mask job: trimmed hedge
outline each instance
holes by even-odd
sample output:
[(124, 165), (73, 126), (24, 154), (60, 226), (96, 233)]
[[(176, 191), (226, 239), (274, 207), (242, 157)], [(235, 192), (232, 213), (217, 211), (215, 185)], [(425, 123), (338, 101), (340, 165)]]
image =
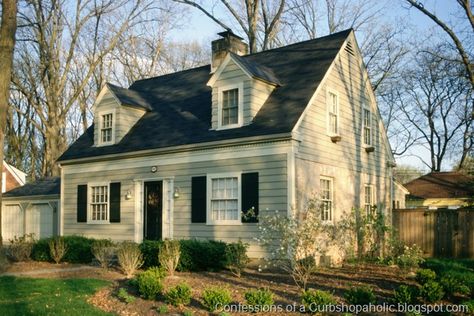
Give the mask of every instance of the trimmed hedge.
[[(180, 240), (180, 249), (181, 253), (179, 262), (177, 267), (177, 271), (190, 271), (194, 272), (199, 271), (217, 271), (225, 269), (225, 251), (226, 245), (224, 242), (208, 240)], [(162, 241), (144, 241), (140, 246), (140, 248), (144, 257), (144, 268), (158, 266), (158, 254)]]
[[(95, 239), (88, 238), (81, 236), (64, 236), (64, 240), (67, 247), (67, 251), (65, 255), (62, 260), (63, 262), (76, 263), (89, 263), (93, 260), (93, 255), (91, 251), (91, 246)], [(49, 242), (52, 238), (45, 238), (47, 239), (42, 239), (36, 242), (33, 247), (31, 258), (37, 261), (53, 261), (50, 255)]]
[[(226, 258), (225, 251), (226, 247), (226, 243), (220, 241), (204, 240), (180, 240), (180, 247), (181, 253), (177, 271), (217, 271), (225, 269)], [(92, 245), (96, 239), (79, 236), (65, 236), (64, 239), (68, 250), (65, 255), (62, 261), (72, 263), (91, 263), (94, 257), (91, 250)], [(159, 266), (158, 259), (158, 253), (163, 241), (145, 241), (140, 244), (140, 249), (143, 255), (144, 263), (143, 268), (146, 268)], [(52, 261), (48, 244), (51, 238), (38, 240), (34, 245), (31, 258), (36, 261)]]

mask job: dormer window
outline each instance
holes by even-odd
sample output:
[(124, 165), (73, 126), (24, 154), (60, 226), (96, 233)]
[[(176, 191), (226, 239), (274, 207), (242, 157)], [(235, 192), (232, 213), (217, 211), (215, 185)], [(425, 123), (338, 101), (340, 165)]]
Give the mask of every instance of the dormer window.
[(100, 114), (100, 144), (103, 145), (113, 144), (114, 142), (114, 114), (113, 112), (110, 112), (106, 113)]
[(218, 129), (224, 129), (238, 127), (242, 126), (243, 122), (243, 84), (241, 83), (235, 85), (223, 87), (219, 89), (218, 110)]
[(223, 126), (234, 124), (238, 124), (238, 106), (239, 102), (238, 97), (238, 89), (230, 89), (232, 90), (223, 91), (223, 98), (222, 111), (221, 115), (222, 115), (221, 121)]

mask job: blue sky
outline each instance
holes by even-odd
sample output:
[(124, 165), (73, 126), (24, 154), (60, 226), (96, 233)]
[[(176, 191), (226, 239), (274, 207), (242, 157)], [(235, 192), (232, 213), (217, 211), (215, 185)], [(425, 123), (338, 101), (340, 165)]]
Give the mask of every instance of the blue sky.
[[(205, 45), (209, 45), (212, 40), (217, 38), (217, 33), (222, 31), (222, 28), (202, 13), (195, 9), (191, 9), (186, 22), (180, 30), (175, 31), (170, 34), (170, 38), (179, 41), (196, 41)], [(408, 9), (408, 5), (403, 0), (386, 0), (384, 15), (381, 17), (383, 21), (389, 20), (394, 22), (400, 19), (404, 19), (408, 26), (407, 36), (419, 36), (428, 32), (433, 29), (437, 31), (438, 27), (433, 22), (414, 8)], [(428, 9), (433, 10), (440, 17), (444, 20), (454, 20), (453, 14), (457, 5), (454, 0), (425, 0), (423, 2)], [(397, 163), (415, 166), (427, 170), (425, 165), (417, 158), (408, 154), (397, 158)], [(429, 154), (423, 148), (417, 147), (412, 150), (422, 156), (427, 162), (429, 159)], [(444, 169), (450, 169), (453, 164), (453, 161), (446, 161), (444, 165)], [(216, 9), (218, 16), (222, 17), (228, 15), (221, 10)], [(240, 30), (236, 28), (234, 32), (244, 37)], [(373, 0), (377, 4), (385, 0)]]

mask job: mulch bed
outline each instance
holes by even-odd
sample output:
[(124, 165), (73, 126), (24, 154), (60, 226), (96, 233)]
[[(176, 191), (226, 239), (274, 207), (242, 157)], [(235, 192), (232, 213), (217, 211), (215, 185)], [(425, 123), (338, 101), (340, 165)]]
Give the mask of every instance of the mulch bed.
[[(268, 272), (247, 269), (240, 278), (236, 278), (228, 271), (192, 273), (182, 272), (166, 278), (164, 282), (165, 290), (182, 282), (186, 283), (192, 288), (193, 300), (190, 305), (180, 309), (168, 305), (169, 314), (181, 314), (185, 311), (190, 311), (195, 315), (209, 315), (199, 301), (203, 290), (210, 286), (224, 287), (229, 289), (236, 304), (245, 302), (244, 293), (250, 288), (269, 288), (274, 294), (275, 304), (285, 306), (296, 304), (299, 307), (301, 290), (295, 286), (291, 277), (282, 273)], [(157, 315), (159, 307), (165, 304), (163, 299), (153, 301), (141, 299), (121, 273), (114, 269), (104, 270), (99, 267), (70, 272), (66, 270), (81, 265), (63, 264), (59, 265), (41, 262), (28, 262), (26, 263), (14, 263), (7, 272), (18, 272), (39, 269), (65, 269), (62, 271), (41, 275), (37, 275), (33, 277), (62, 278), (95, 278), (113, 281), (111, 286), (101, 290), (89, 299), (90, 303), (105, 311), (115, 313), (119, 315)], [(343, 297), (344, 291), (354, 285), (370, 285), (374, 290), (379, 302), (387, 302), (391, 297), (394, 289), (403, 284), (415, 284), (398, 267), (391, 267), (367, 264), (348, 265), (338, 268), (323, 268), (313, 276), (308, 287), (333, 292), (340, 302), (344, 302)], [(137, 296), (135, 302), (127, 304), (116, 297), (117, 290), (122, 287), (127, 289), (129, 293)], [(278, 314), (286, 314), (286, 311)], [(270, 315), (276, 313), (264, 313)]]

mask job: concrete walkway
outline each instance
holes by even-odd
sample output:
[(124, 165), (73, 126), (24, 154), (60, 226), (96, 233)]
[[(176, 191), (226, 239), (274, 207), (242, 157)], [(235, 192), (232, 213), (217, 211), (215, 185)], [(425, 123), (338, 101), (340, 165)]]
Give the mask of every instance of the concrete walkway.
[(1, 273), (0, 276), (31, 276), (47, 274), (54, 273), (75, 272), (77, 271), (90, 270), (96, 269), (96, 267), (88, 266), (79, 266), (81, 267), (64, 268), (60, 268), (44, 269), (36, 270), (21, 272), (9, 272)]

